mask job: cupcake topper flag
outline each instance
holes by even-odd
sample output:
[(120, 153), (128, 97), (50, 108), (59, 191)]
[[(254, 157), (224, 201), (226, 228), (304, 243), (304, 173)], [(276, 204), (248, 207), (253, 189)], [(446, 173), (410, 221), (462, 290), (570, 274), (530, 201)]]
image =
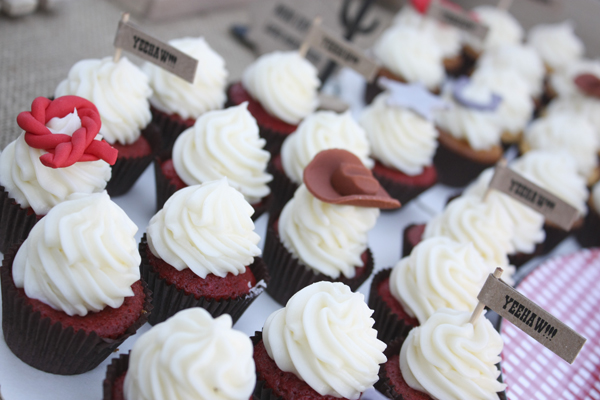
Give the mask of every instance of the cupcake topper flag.
[(428, 120), (432, 120), (432, 110), (436, 109), (440, 110), (447, 109), (451, 106), (440, 97), (431, 93), (422, 85), (418, 83), (404, 84), (382, 76), (378, 78), (377, 83), (389, 91), (389, 96), (387, 100), (387, 106), (405, 107), (410, 109)]
[(579, 217), (579, 211), (575, 208), (558, 197), (527, 179), (518, 173), (507, 167), (506, 164), (501, 162), (495, 167), (495, 171), (486, 193), (493, 189), (497, 190), (522, 203), (543, 215), (548, 220), (554, 223), (566, 231), (570, 230), (574, 223)]
[(319, 152), (307, 166), (304, 171), (303, 176), (304, 183), (313, 196), (324, 202), (332, 204), (389, 209), (399, 208), (401, 206), (399, 201), (391, 197), (373, 176), (371, 171), (363, 165), (359, 158), (351, 152), (340, 149), (330, 149)]
[(320, 17), (316, 17), (313, 22), (309, 31), (300, 47), (299, 52), (302, 57), (306, 56), (309, 48), (314, 48), (324, 54), (332, 60), (344, 66), (349, 67), (365, 77), (366, 81), (371, 81), (375, 76), (379, 67), (376, 63), (364, 55), (362, 51), (349, 41), (342, 38), (327, 28), (322, 26)]
[[(96, 161), (101, 159), (112, 165), (116, 162), (118, 151), (103, 140), (95, 140), (101, 126), (100, 116), (94, 104), (78, 96), (63, 96), (52, 100), (42, 97), (38, 97), (32, 102), (31, 111), (21, 112), (17, 117), (17, 123), (25, 132), (25, 141), (31, 147), (48, 151), (39, 158), (43, 165), (52, 168), (65, 168), (82, 161)], [(71, 135), (59, 133), (52, 133), (46, 125), (52, 118), (63, 118), (76, 111), (82, 126)]]
[(502, 269), (498, 267), (493, 275), (489, 275), (478, 296), (479, 301), (471, 317), (470, 323), (476, 323), (480, 316), (485, 306), (487, 306), (563, 359), (572, 364), (587, 340), (535, 303), (516, 290), (500, 280)]
[(199, 61), (172, 46), (157, 39), (143, 32), (128, 21), (128, 15), (124, 14), (122, 19), (119, 23), (114, 42), (114, 45), (116, 49), (114, 59), (116, 63), (120, 57), (122, 50), (127, 51), (166, 70), (191, 83), (194, 82)]
[[(455, 27), (475, 36), (483, 41), (489, 32), (489, 28), (477, 21), (475, 17), (469, 13), (463, 10), (460, 6), (445, 0), (421, 0), (417, 2), (420, 3), (417, 9), (422, 10), (426, 10), (426, 15), (441, 22)], [(415, 3), (413, 0), (413, 6)]]

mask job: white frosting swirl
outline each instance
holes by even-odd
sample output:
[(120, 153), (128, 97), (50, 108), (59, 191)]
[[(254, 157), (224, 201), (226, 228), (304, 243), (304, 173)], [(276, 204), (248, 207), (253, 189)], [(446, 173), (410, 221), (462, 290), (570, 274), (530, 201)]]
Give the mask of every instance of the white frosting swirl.
[(231, 329), (232, 321), (230, 315), (224, 314), (214, 320), (204, 308), (197, 307), (181, 311), (164, 322), (153, 327), (136, 341), (130, 353), (128, 369), (123, 386), (125, 400), (185, 400), (193, 398), (207, 400), (247, 400), (251, 397), (256, 381), (256, 377), (252, 343), (244, 333)]
[(560, 97), (553, 100), (546, 109), (545, 111), (548, 116), (557, 113), (570, 113), (575, 114), (578, 118), (587, 120), (594, 127), (599, 143), (600, 141), (600, 99), (587, 96), (574, 96), (570, 97)]
[(373, 103), (364, 110), (360, 117), (359, 122), (366, 132), (371, 146), (372, 156), (387, 166), (394, 168), (412, 176), (421, 174), (426, 166), (432, 165), (434, 155), (438, 145), (437, 140), (438, 132), (432, 122), (423, 118), (409, 109), (388, 106), (386, 102), (389, 96), (386, 92), (376, 97)]
[(481, 5), (473, 8), (473, 12), (480, 23), (487, 26), (489, 30), (483, 42), (478, 38), (467, 33), (464, 38), (465, 42), (469, 44), (473, 49), (479, 52), (486, 51), (503, 44), (517, 44), (522, 42), (524, 35), (524, 30), (516, 18), (507, 11), (491, 5)]
[(507, 132), (514, 136), (521, 134), (532, 117), (535, 105), (530, 92), (530, 87), (524, 78), (515, 71), (511, 70), (504, 70), (500, 71), (490, 68), (478, 68), (471, 77), (472, 82), (487, 87), (492, 91), (502, 97), (502, 101), (496, 111), (500, 119), (504, 132)]
[(391, 294), (401, 303), (405, 311), (412, 317), (416, 317), (421, 325), (437, 310), (445, 307), (463, 311), (473, 311), (478, 302), (477, 297), (489, 273), (481, 256), (474, 247), (472, 243), (459, 243), (446, 237), (433, 237), (422, 241), (412, 250), (410, 255), (400, 260), (392, 270), (389, 281)]
[(82, 97), (90, 101), (97, 107), (102, 122), (101, 133), (106, 141), (112, 144), (116, 142), (123, 144), (131, 144), (139, 138), (141, 131), (151, 122), (150, 104), (148, 99), (152, 94), (152, 90), (149, 85), (148, 78), (142, 71), (125, 57), (121, 58), (116, 64), (110, 56), (102, 59), (92, 59), (82, 60), (73, 65), (69, 72), (68, 77), (57, 86), (54, 96), (59, 97), (67, 95), (74, 95)]
[[(452, 92), (452, 85), (450, 84), (444, 86), (443, 98), (453, 106), (449, 109), (435, 112), (434, 117), (436, 124), (442, 129), (458, 139), (464, 139), (469, 143), (470, 147), (476, 150), (488, 150), (500, 144), (500, 139), (504, 128), (502, 120), (499, 113), (494, 111), (481, 111), (465, 107), (455, 101)], [(470, 100), (485, 103), (489, 102), (493, 92), (486, 86), (473, 81), (463, 91), (463, 96)]]
[(560, 97), (574, 98), (581, 97), (587, 97), (577, 86), (573, 80), (580, 74), (592, 74), (600, 78), (600, 60), (580, 59), (569, 64), (562, 69), (554, 72), (550, 77), (550, 84), (552, 88), (557, 94)]
[(385, 67), (395, 74), (409, 82), (416, 82), (421, 83), (430, 90), (438, 89), (446, 77), (443, 62), (443, 54), (434, 37), (426, 32), (422, 32), (412, 27), (400, 26), (396, 25), (389, 28), (385, 31), (375, 44), (373, 49), (376, 57)]
[(592, 198), (592, 204), (596, 213), (600, 215), (600, 181), (593, 186), (591, 198)]
[(254, 224), (251, 218), (254, 210), (238, 191), (228, 185), (227, 178), (221, 178), (220, 180), (210, 181), (200, 185), (190, 186), (179, 190), (167, 200), (163, 208), (151, 219), (147, 228), (148, 244), (152, 253), (180, 271), (189, 268), (197, 275), (204, 279), (210, 273), (223, 278), (229, 273), (236, 275), (245, 272), (247, 266), (252, 264), (254, 258), (262, 253), (257, 246), (260, 238), (254, 231)]
[(527, 43), (534, 47), (543, 60), (547, 67), (552, 70), (560, 70), (583, 56), (585, 50), (583, 42), (574, 34), (574, 24), (570, 21), (566, 21), (556, 24), (542, 24), (534, 26), (529, 32), (527, 38)]
[(564, 112), (559, 113), (557, 112), (535, 120), (527, 129), (523, 139), (526, 145), (530, 149), (536, 149), (554, 151), (566, 151), (572, 155), (573, 159), (576, 163), (578, 172), (583, 176), (587, 178), (593, 175), (598, 165), (598, 160), (597, 153), (600, 148), (598, 137), (592, 125), (585, 119), (579, 117), (575, 114)]
[[(498, 191), (493, 190), (488, 193), (485, 201), (491, 203), (497, 203), (500, 209), (505, 215), (501, 218), (511, 220), (514, 227), (514, 229), (510, 239), (515, 252), (519, 252), (529, 254), (533, 253), (537, 244), (541, 243), (545, 240), (544, 221), (544, 216), (527, 206)], [(485, 196), (494, 172), (494, 168), (488, 168), (479, 175), (478, 179), (465, 189), (464, 194), (481, 198)], [(522, 157), (527, 157), (528, 153)]]
[(507, 70), (513, 71), (520, 75), (523, 79), (523, 83), (527, 85), (531, 96), (536, 97), (541, 96), (543, 88), (543, 83), (546, 71), (542, 59), (533, 47), (520, 44), (504, 44), (487, 51), (478, 59), (477, 65), (478, 69), (491, 69), (498, 73)]
[(533, 182), (547, 190), (577, 209), (583, 217), (587, 212), (587, 208), (586, 204), (589, 194), (586, 185), (586, 180), (577, 171), (577, 165), (574, 158), (566, 152), (562, 151), (532, 150), (516, 160), (512, 164), (512, 168), (526, 177)]
[(377, 331), (372, 328), (374, 321), (371, 317), (373, 311), (369, 309), (362, 294), (352, 292), (349, 287), (341, 283), (317, 282), (303, 289), (290, 298), (285, 308), (276, 311), (268, 317), (263, 329), (263, 341), (268, 354), (281, 370), (295, 374), (322, 396), (328, 395), (350, 399), (358, 399), (361, 393), (372, 386), (378, 379), (379, 364), (386, 361), (383, 351), (387, 345), (377, 339)]
[(273, 177), (265, 172), (270, 158), (270, 153), (263, 149), (266, 141), (259, 136), (259, 129), (255, 120), (247, 109), (247, 102), (243, 104), (223, 110), (211, 111), (198, 118), (193, 126), (183, 132), (177, 139), (173, 148), (173, 163), (178, 176), (188, 185), (194, 185), (209, 181), (227, 177), (230, 185), (241, 192), (249, 203), (253, 204), (259, 202), (271, 192), (267, 184)]
[(505, 219), (498, 203), (484, 203), (480, 197), (470, 196), (461, 196), (448, 203), (442, 214), (436, 216), (426, 224), (423, 239), (439, 236), (445, 236), (461, 243), (471, 242), (486, 262), (491, 274), (497, 266), (505, 269), (505, 281), (514, 271), (514, 267), (508, 265), (507, 254), (514, 252), (514, 248), (511, 242), (511, 236), (514, 229), (512, 221)]
[(363, 265), (361, 258), (362, 253), (367, 249), (367, 232), (373, 228), (380, 213), (379, 208), (371, 208), (331, 204), (320, 201), (311, 194), (303, 183), (295, 193), (293, 198), (286, 204), (279, 218), (279, 233), (286, 248), (305, 265), (332, 278), (337, 278), (342, 274), (348, 278), (355, 277), (355, 268)]
[(93, 194), (74, 194), (67, 200), (56, 206), (34, 226), (29, 235), (15, 256), (13, 267), (13, 278), (16, 286), (24, 289), (27, 296), (40, 301), (71, 316), (75, 315), (84, 316), (89, 312), (99, 312), (107, 306), (117, 308), (122, 305), (125, 297), (134, 295), (131, 285), (140, 279), (139, 265), (141, 261), (135, 237), (138, 228), (118, 205), (111, 201), (107, 192)]
[(505, 390), (506, 385), (497, 381), (500, 372), (495, 365), (501, 360), (499, 356), (503, 348), (502, 338), (489, 321), (482, 316), (473, 324), (469, 323), (470, 312), (442, 309), (431, 316), (424, 324), (411, 330), (402, 347), (400, 354), (400, 367), (406, 383), (412, 388), (426, 393), (438, 400), (498, 400), (497, 392)]
[(299, 125), (297, 130), (286, 138), (281, 148), (281, 159), (285, 173), (291, 180), (298, 184), (302, 183), (304, 168), (311, 162), (315, 155), (324, 150), (337, 148), (347, 150), (359, 157), (365, 166), (370, 169), (374, 167), (374, 161), (369, 158), (370, 148), (366, 132), (352, 117), (349, 111), (340, 114), (330, 111), (319, 111), (309, 116)]
[(195, 79), (193, 84), (151, 63), (145, 63), (142, 68), (149, 78), (151, 86), (154, 92), (151, 102), (154, 107), (167, 113), (174, 113), (185, 119), (191, 118), (195, 119), (207, 111), (218, 109), (222, 108), (226, 100), (225, 92), (228, 74), (224, 59), (210, 47), (202, 37), (196, 38), (188, 37), (169, 41), (170, 45), (198, 60)]
[(410, 4), (406, 4), (394, 18), (393, 24), (413, 28), (423, 33), (433, 36), (441, 51), (442, 51), (443, 57), (448, 58), (459, 56), (462, 48), (462, 43), (461, 33), (459, 29), (450, 25), (444, 24), (434, 19), (430, 18), (414, 9)]
[[(25, 141), (24, 131), (19, 137), (5, 148), (0, 155), (0, 182), (6, 189), (10, 197), (15, 199), (22, 208), (31, 207), (37, 215), (46, 215), (51, 208), (65, 200), (68, 196), (74, 193), (91, 193), (103, 191), (107, 182), (111, 177), (111, 168), (109, 164), (102, 160), (87, 162), (78, 162), (68, 167), (55, 169), (44, 166), (39, 159), (46, 151), (30, 147)], [(52, 118), (46, 125), (52, 133), (60, 133), (70, 135), (81, 127), (81, 121), (75, 110), (63, 118)], [(96, 140), (100, 140), (101, 136), (97, 135)]]
[(260, 57), (244, 71), (242, 82), (245, 89), (272, 115), (289, 124), (296, 125), (303, 119), (316, 110), (318, 105), (317, 90), (320, 85), (317, 69), (297, 52), (276, 52), (265, 54)]

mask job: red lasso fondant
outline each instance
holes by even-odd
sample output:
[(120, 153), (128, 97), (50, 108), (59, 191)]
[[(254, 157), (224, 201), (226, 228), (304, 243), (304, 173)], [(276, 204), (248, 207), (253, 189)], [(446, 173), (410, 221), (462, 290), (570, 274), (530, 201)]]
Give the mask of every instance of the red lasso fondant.
[[(42, 164), (51, 168), (62, 168), (70, 166), (80, 161), (96, 161), (101, 159), (112, 165), (116, 162), (118, 151), (112, 147), (104, 140), (99, 141), (94, 139), (100, 130), (101, 122), (98, 111), (94, 104), (83, 98), (76, 96), (65, 96), (52, 100), (42, 97), (36, 98), (32, 103), (31, 112), (27, 111), (21, 112), (17, 117), (17, 123), (25, 132), (25, 140), (28, 145), (37, 149), (42, 149), (48, 152), (40, 157)], [(81, 122), (81, 127), (74, 132), (72, 136), (66, 134), (52, 133), (45, 125), (54, 117), (62, 118), (76, 110)]]

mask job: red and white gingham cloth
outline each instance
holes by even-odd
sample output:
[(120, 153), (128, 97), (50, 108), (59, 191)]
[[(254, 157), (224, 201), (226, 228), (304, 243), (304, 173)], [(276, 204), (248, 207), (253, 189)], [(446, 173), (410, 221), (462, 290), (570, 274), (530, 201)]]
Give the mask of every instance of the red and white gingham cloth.
[(502, 355), (502, 366), (504, 382), (508, 385), (507, 392), (509, 400), (563, 399), (568, 400), (600, 399), (600, 249), (587, 249), (571, 254), (551, 259), (542, 264), (526, 277), (518, 287), (519, 291), (587, 339), (586, 343), (574, 363), (570, 365), (506, 320), (502, 322), (501, 332), (505, 345)]

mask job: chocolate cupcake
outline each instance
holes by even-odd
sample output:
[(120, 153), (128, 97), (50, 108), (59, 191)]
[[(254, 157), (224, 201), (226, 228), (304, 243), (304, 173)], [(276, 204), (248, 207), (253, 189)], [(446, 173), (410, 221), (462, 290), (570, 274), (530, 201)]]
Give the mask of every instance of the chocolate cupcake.
[(304, 183), (284, 208), (280, 216), (271, 219), (265, 244), (264, 255), (272, 280), (266, 291), (281, 304), (285, 304), (292, 295), (307, 285), (320, 280), (339, 281), (347, 283), (354, 291), (367, 279), (372, 270), (373, 261), (367, 246), (367, 233), (375, 224), (380, 208), (399, 208), (399, 202), (391, 198), (372, 176), (370, 172), (355, 155), (345, 150), (333, 149), (320, 152), (304, 170)]
[(252, 218), (257, 219), (267, 208), (270, 197), (270, 189), (268, 184), (272, 178), (266, 171), (271, 154), (264, 150), (265, 140), (259, 137), (259, 131), (255, 120), (247, 109), (247, 103), (221, 110), (211, 111), (201, 116), (192, 127), (183, 132), (177, 139), (170, 159), (157, 159), (155, 167), (157, 198), (157, 210), (161, 209), (168, 198), (181, 188), (227, 177), (230, 185), (242, 193), (255, 210)]
[(588, 213), (585, 218), (582, 228), (577, 231), (575, 236), (582, 247), (596, 247), (600, 246), (600, 183), (596, 183), (591, 192), (588, 202)]
[[(238, 400), (251, 400), (256, 381), (255, 367), (252, 355), (252, 344), (249, 338), (241, 332), (231, 329), (232, 321), (229, 315), (223, 315), (215, 319), (201, 307), (180, 311), (167, 321), (153, 327), (139, 338), (128, 355), (122, 355), (109, 364), (103, 386), (104, 400), (117, 400), (145, 398), (164, 399), (200, 398), (205, 399)], [(160, 384), (147, 384), (154, 381), (158, 373), (160, 377)]]
[(165, 320), (181, 309), (200, 307), (207, 309), (214, 317), (227, 313), (236, 321), (257, 296), (264, 290), (269, 281), (266, 267), (259, 255), (261, 251), (257, 246), (259, 239), (250, 216), (253, 212), (252, 208), (239, 192), (227, 184), (227, 178), (192, 186), (177, 191), (151, 220), (140, 246), (142, 276), (153, 292), (154, 311), (149, 320), (153, 325)]
[[(353, 292), (342, 283), (318, 282), (303, 289), (290, 298), (285, 307), (271, 314), (265, 323), (262, 332), (257, 332), (253, 338), (257, 383), (254, 393), (254, 399), (290, 400), (295, 399), (356, 399), (376, 381), (380, 363), (385, 361), (383, 354), (385, 344), (376, 338), (376, 332), (372, 327), (373, 321), (370, 317), (372, 312), (365, 303), (362, 294)], [(329, 318), (320, 318), (326, 314)]]
[(54, 94), (55, 98), (67, 95), (76, 95), (91, 101), (98, 109), (102, 123), (100, 131), (104, 139), (119, 151), (117, 161), (112, 168), (112, 175), (107, 187), (108, 194), (114, 197), (124, 194), (130, 189), (153, 159), (161, 144), (160, 133), (155, 125), (151, 123), (151, 116), (149, 99), (152, 93), (147, 76), (125, 57), (115, 62), (111, 56), (101, 59), (88, 59), (77, 62), (70, 70), (67, 78), (58, 85)]
[[(317, 91), (320, 85), (317, 69), (297, 52), (275, 52), (262, 55), (244, 71), (242, 81), (233, 84), (227, 89), (228, 105), (238, 105), (248, 101), (248, 109), (256, 120), (260, 129), (260, 135), (267, 140), (266, 149), (274, 156), (278, 154), (285, 138), (297, 129), (297, 125), (306, 117), (317, 109), (318, 104)], [(280, 84), (286, 82), (285, 86)]]
[[(32, 102), (32, 112), (21, 112), (16, 120), (24, 132), (4, 149), (0, 155), (0, 251), (7, 252), (11, 246), (24, 240), (35, 223), (48, 213), (51, 208), (60, 203), (73, 193), (94, 193), (103, 191), (111, 175), (111, 166), (117, 160), (117, 151), (104, 141), (96, 138), (101, 126), (101, 120), (96, 107), (89, 101), (76, 96), (63, 96), (52, 101), (46, 98), (38, 97)], [(74, 137), (78, 143), (73, 145)]]
[(140, 257), (136, 250), (134, 235), (137, 228), (119, 207), (111, 201), (106, 193), (88, 195), (74, 195), (68, 200), (54, 207), (32, 230), (29, 236), (19, 249), (14, 248), (5, 258), (2, 269), (2, 318), (4, 338), (11, 351), (24, 362), (42, 371), (64, 375), (80, 374), (95, 368), (146, 321), (151, 309), (149, 291), (140, 279), (139, 268)]

